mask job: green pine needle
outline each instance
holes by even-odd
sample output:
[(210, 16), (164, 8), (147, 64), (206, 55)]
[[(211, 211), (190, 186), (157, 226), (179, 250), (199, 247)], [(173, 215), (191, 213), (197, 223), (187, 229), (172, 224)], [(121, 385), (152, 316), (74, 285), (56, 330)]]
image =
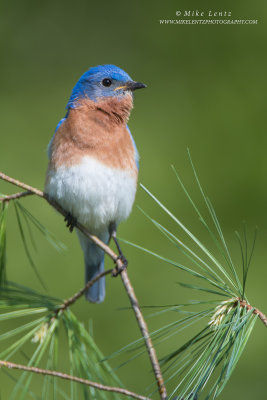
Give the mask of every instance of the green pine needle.
[(33, 214), (23, 206), (20, 201), (16, 201), (16, 203), (19, 208), (23, 214), (24, 218), (28, 221), (28, 225), (32, 224), (35, 228), (39, 230), (39, 231), (45, 238), (57, 251), (61, 252), (66, 250), (66, 247), (64, 243), (63, 243), (54, 236), (37, 218), (32, 215)]
[(44, 289), (47, 289), (45, 284), (33, 260), (28, 246), (27, 241), (24, 230), (20, 214), (19, 210), (20, 210), (19, 206), (18, 205), (19, 203), (15, 201), (14, 203), (16, 216), (21, 237), (26, 255), (30, 264), (34, 271), (39, 281)]
[[(215, 244), (218, 254), (211, 250), (197, 237), (143, 185), (140, 186), (149, 196), (177, 225), (199, 249), (200, 254), (192, 250), (190, 246), (181, 241), (178, 235), (170, 231), (141, 209), (141, 211), (159, 231), (177, 250), (188, 258), (190, 266), (182, 265), (178, 262), (171, 260), (144, 247), (124, 240), (128, 244), (190, 274), (193, 279), (202, 279), (206, 286), (200, 286), (193, 283), (178, 283), (182, 286), (190, 290), (205, 292), (211, 296), (218, 296), (227, 300), (214, 300), (210, 299), (206, 301), (196, 300), (183, 305), (179, 304), (165, 307), (158, 312), (152, 314), (154, 318), (164, 313), (171, 313), (172, 321), (151, 333), (154, 344), (158, 347), (185, 329), (191, 330), (193, 324), (202, 328), (188, 340), (170, 353), (161, 358), (161, 364), (165, 379), (165, 383), (175, 382), (175, 386), (168, 399), (179, 399), (188, 400), (197, 399), (201, 393), (205, 399), (217, 398), (227, 383), (245, 347), (256, 320), (254, 309), (248, 311), (245, 307), (241, 307), (239, 299), (247, 301), (245, 290), (248, 274), (256, 239), (255, 233), (250, 252), (248, 248), (247, 233), (244, 227), (243, 238), (237, 235), (241, 250), (242, 264), (242, 279), (239, 278), (239, 272), (233, 261), (217, 216), (210, 201), (204, 192), (189, 153), (189, 158), (196, 182), (212, 223), (212, 227), (205, 219), (183, 183), (176, 170), (172, 167), (181, 186), (201, 222), (209, 234), (213, 244)], [(134, 352), (123, 365), (139, 356), (143, 353), (142, 340), (133, 342), (109, 356), (114, 358), (124, 352)], [(194, 306), (201, 306), (203, 311), (191, 311)], [(189, 312), (183, 311), (186, 306), (191, 307)], [(223, 262), (219, 261), (218, 255), (222, 256)], [(210, 261), (205, 261), (201, 253)], [(209, 383), (211, 376), (213, 377), (211, 386)], [(174, 310), (178, 316), (174, 318)]]
[(0, 207), (0, 287), (2, 287), (5, 283), (7, 278), (6, 275), (6, 221), (7, 215), (8, 203), (4, 202), (3, 201)]
[[(54, 311), (62, 304), (62, 300), (51, 297), (20, 285), (7, 282), (5, 286), (0, 292), (0, 319), (1, 323), (0, 344), (0, 358), (8, 360), (13, 358), (27, 347), (27, 353), (32, 347), (32, 353), (27, 362), (28, 366), (42, 366), (44, 362), (47, 369), (57, 370), (59, 359), (58, 349), (61, 342), (66, 342), (60, 331), (68, 338), (69, 362), (69, 373), (83, 378), (113, 386), (122, 386), (118, 378), (107, 362), (91, 336), (82, 323), (69, 309), (55, 315)], [(67, 399), (81, 398), (85, 400), (92, 397), (106, 400), (116, 400), (116, 394), (102, 391), (75, 383), (63, 382), (53, 377), (44, 377), (42, 388), (40, 392), (42, 400), (62, 398)], [(22, 400), (26, 399), (31, 390), (31, 383), (35, 375), (23, 372), (17, 380), (11, 395), (10, 400)], [(19, 320), (18, 326), (12, 329), (5, 329), (4, 322), (10, 322)]]

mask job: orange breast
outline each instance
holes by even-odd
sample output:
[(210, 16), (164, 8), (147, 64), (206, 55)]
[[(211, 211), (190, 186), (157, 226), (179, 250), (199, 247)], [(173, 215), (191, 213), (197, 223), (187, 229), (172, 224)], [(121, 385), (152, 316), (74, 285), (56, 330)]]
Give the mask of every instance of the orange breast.
[(50, 168), (55, 169), (63, 165), (68, 166), (79, 164), (81, 160), (84, 156), (88, 156), (93, 157), (104, 164), (113, 168), (132, 171), (134, 175), (137, 175), (137, 169), (135, 161), (135, 152), (132, 140), (126, 126), (128, 117), (132, 103), (127, 107), (127, 102), (130, 103), (128, 98), (126, 104), (118, 103), (112, 99), (112, 103), (108, 104), (96, 103), (86, 98), (79, 106), (70, 110), (67, 118), (58, 129), (55, 135), (52, 146), (52, 154), (50, 164)]

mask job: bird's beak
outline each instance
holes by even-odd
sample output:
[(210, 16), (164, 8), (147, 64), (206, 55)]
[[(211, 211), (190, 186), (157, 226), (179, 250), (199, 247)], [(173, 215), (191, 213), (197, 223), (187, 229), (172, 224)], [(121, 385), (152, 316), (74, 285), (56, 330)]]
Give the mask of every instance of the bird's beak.
[(144, 84), (144, 83), (132, 81), (127, 81), (124, 86), (120, 86), (114, 89), (116, 91), (121, 89), (124, 90), (128, 90), (133, 91), (137, 89), (145, 88), (148, 86)]
[(127, 90), (129, 90), (133, 91), (138, 89), (145, 88), (148, 86), (144, 84), (144, 83), (132, 81), (130, 81), (126, 82), (126, 86), (125, 84)]

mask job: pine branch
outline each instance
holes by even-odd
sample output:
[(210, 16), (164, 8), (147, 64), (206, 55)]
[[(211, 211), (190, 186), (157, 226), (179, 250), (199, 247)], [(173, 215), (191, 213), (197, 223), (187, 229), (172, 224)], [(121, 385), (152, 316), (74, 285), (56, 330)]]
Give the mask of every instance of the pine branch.
[(126, 269), (121, 272), (121, 278), (129, 298), (142, 334), (144, 338), (146, 346), (150, 359), (156, 379), (157, 380), (158, 388), (161, 398), (165, 400), (167, 397), (167, 393), (161, 371), (159, 363), (157, 357), (156, 352), (149, 334), (148, 328), (142, 313), (141, 312), (134, 290), (130, 282)]
[[(155, 377), (156, 379), (161, 400), (165, 400), (167, 397), (167, 393), (157, 356), (156, 352), (149, 334), (148, 328), (139, 306), (134, 290), (129, 279), (127, 271), (124, 267), (123, 263), (116, 253), (107, 245), (100, 240), (97, 236), (93, 235), (81, 224), (78, 221), (75, 226), (86, 236), (90, 239), (108, 255), (113, 260), (120, 275), (133, 309), (142, 335), (144, 339)], [(0, 179), (22, 188), (44, 199), (66, 218), (68, 216), (68, 212), (62, 208), (59, 204), (43, 192), (22, 182), (8, 176), (0, 171)], [(74, 299), (74, 301), (81, 296), (79, 294), (78, 297)]]
[(6, 196), (5, 196), (1, 198), (0, 197), (0, 202), (8, 202), (12, 200), (18, 199), (22, 197), (27, 197), (25, 196), (33, 195), (33, 193), (29, 191), (24, 191), (26, 192), (21, 192)]
[(253, 309), (253, 314), (257, 315), (266, 327), (267, 327), (267, 316), (257, 308), (254, 307), (249, 304), (244, 300), (240, 299), (237, 299), (240, 301), (240, 305), (242, 308), (246, 308), (249, 311)]
[(152, 400), (147, 397), (142, 396), (128, 390), (121, 388), (108, 386), (91, 381), (85, 379), (70, 375), (56, 371), (42, 369), (35, 367), (30, 367), (25, 365), (17, 364), (4, 360), (0, 360), (0, 366), (6, 367), (12, 369), (16, 369), (20, 370), (48, 376), (51, 376), (79, 383), (96, 388), (97, 389), (105, 391), (119, 393), (123, 395), (131, 397), (135, 399), (142, 400)]
[(69, 299), (65, 300), (63, 304), (56, 310), (56, 314), (57, 314), (61, 311), (63, 311), (63, 312), (70, 306), (76, 302), (79, 298), (83, 296), (86, 291), (91, 287), (93, 286), (93, 284), (101, 278), (109, 274), (111, 274), (115, 271), (113, 269), (109, 269), (95, 276), (95, 278), (87, 282), (87, 284), (79, 291), (71, 297)]

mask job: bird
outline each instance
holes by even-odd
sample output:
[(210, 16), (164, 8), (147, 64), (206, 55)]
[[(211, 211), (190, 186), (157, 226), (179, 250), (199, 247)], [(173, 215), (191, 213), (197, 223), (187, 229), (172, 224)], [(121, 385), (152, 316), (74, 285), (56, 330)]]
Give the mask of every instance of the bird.
[[(71, 232), (78, 221), (107, 245), (113, 237), (119, 252), (119, 256), (127, 267), (127, 261), (121, 250), (116, 236), (117, 228), (120, 222), (127, 219), (132, 209), (136, 194), (139, 164), (139, 155), (135, 142), (127, 124), (133, 105), (133, 92), (138, 89), (145, 88), (145, 84), (132, 80), (125, 71), (115, 65), (108, 64), (92, 67), (83, 74), (73, 88), (66, 107), (67, 111), (65, 117), (60, 120), (53, 136), (49, 143), (47, 152), (49, 161), (45, 181), (45, 194), (63, 207), (68, 214), (66, 220)], [(86, 284), (104, 270), (104, 252), (79, 230), (75, 229), (77, 233), (84, 256)], [(105, 295), (105, 277), (101, 277), (85, 293), (86, 299), (93, 303), (100, 303), (104, 301)]]

